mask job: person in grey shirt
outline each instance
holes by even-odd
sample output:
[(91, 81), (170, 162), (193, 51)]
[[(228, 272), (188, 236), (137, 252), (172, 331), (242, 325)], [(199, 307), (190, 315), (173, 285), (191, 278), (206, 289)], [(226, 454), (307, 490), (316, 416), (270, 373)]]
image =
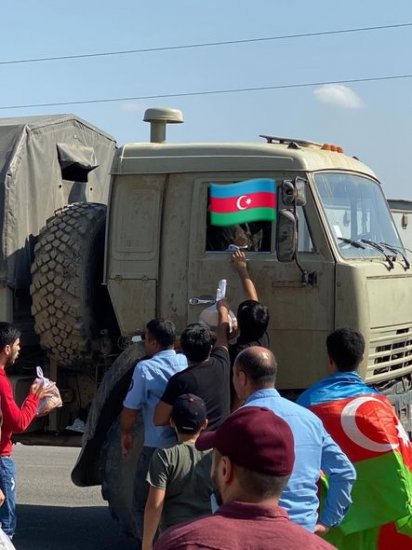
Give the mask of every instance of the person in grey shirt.
[(195, 443), (201, 431), (207, 427), (206, 406), (202, 399), (192, 394), (183, 394), (176, 399), (172, 409), (171, 424), (176, 431), (179, 443), (169, 448), (159, 449), (153, 454), (146, 479), (150, 486), (145, 511), (142, 550), (151, 550), (156, 532), (159, 526), (162, 531), (171, 526), (198, 518), (200, 516), (211, 513), (210, 497), (213, 489), (210, 476), (211, 462), (211, 452), (203, 452), (195, 449)]

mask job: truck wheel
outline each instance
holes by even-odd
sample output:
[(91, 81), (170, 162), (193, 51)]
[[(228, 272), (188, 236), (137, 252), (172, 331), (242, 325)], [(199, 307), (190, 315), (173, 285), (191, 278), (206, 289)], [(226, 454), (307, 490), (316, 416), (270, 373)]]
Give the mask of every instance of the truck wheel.
[(32, 299), (32, 311), (35, 322), (35, 330), (39, 336), (41, 345), (63, 366), (70, 366), (82, 359), (91, 356), (93, 340), (99, 341), (102, 337), (102, 329), (112, 329), (114, 316), (106, 288), (102, 286), (106, 209), (106, 205), (94, 203), (74, 203), (57, 211), (54, 217), (50, 218), (40, 233), (35, 249), (35, 257), (32, 267), (32, 283), (30, 288)]
[(109, 509), (112, 517), (118, 521), (123, 532), (132, 537), (137, 537), (136, 528), (136, 516), (134, 512), (134, 482), (136, 475), (136, 470), (143, 444), (144, 427), (140, 414), (133, 433), (134, 438), (133, 447), (130, 455), (126, 458), (122, 456), (120, 437), (120, 420), (118, 419), (113, 423), (109, 431), (100, 455), (100, 473), (102, 492), (103, 498), (108, 501)]
[(136, 529), (133, 496), (137, 465), (143, 445), (144, 433), (143, 423), (139, 414), (133, 430), (133, 447), (130, 455), (126, 458), (122, 456), (120, 439), (120, 414), (123, 408), (123, 401), (130, 385), (135, 366), (145, 355), (144, 343), (132, 343), (116, 358), (111, 367), (105, 374), (90, 407), (80, 454), (71, 475), (73, 482), (80, 487), (96, 485), (101, 485), (103, 498), (108, 501), (109, 508), (113, 517), (118, 520), (123, 531), (131, 536), (136, 537)]

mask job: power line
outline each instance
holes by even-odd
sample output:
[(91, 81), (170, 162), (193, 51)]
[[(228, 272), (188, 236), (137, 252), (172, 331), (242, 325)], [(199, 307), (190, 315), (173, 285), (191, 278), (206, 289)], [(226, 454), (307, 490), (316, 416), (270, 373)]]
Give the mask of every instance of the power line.
[(412, 23), (375, 26), (323, 31), (315, 32), (281, 35), (266, 37), (203, 43), (198, 43), (183, 45), (176, 45), (148, 48), (88, 53), (90, 54), (82, 54), (62, 56), (8, 60), (0, 61), (0, 65), (22, 64), (59, 61), (121, 55), (125, 55), (167, 51), (190, 49), (233, 45), (262, 42), (306, 38), (333, 35), (375, 31), (411, 27)]
[(207, 90), (190, 92), (172, 93), (130, 97), (106, 98), (83, 100), (29, 104), (0, 106), (0, 110), (7, 110), (29, 108), (64, 106), (86, 104), (92, 104), (118, 102), (135, 101), (154, 99), (159, 99), (185, 97), (208, 95), (220, 95), (233, 93), (254, 92), (286, 89), (312, 87), (334, 84), (347, 84), (384, 81), (407, 79), (412, 78), (412, 74), (403, 74), (401, 75), (390, 75), (374, 77), (339, 80), (305, 83), (301, 83), (278, 85), (215, 90)]

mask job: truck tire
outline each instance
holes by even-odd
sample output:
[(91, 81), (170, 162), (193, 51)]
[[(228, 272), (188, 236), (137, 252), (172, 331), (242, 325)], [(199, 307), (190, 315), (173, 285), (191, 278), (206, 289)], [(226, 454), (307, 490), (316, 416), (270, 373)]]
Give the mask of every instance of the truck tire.
[(102, 433), (102, 425), (111, 422), (110, 427), (107, 431), (99, 453), (99, 479), (101, 486), (103, 499), (107, 500), (112, 517), (118, 521), (123, 532), (132, 537), (137, 537), (136, 525), (134, 509), (134, 485), (136, 477), (136, 469), (143, 446), (144, 434), (144, 428), (141, 415), (137, 414), (137, 420), (132, 432), (133, 438), (133, 446), (129, 456), (125, 458), (122, 454), (120, 436), (120, 414), (124, 397), (129, 387), (136, 363), (144, 357), (145, 351), (143, 343), (131, 345), (119, 356), (105, 375), (92, 406), (89, 416), (85, 433), (85, 442), (87, 437), (94, 438)]
[(131, 537), (137, 538), (136, 521), (136, 515), (134, 511), (134, 489), (136, 474), (136, 470), (143, 445), (143, 440), (144, 430), (143, 423), (139, 414), (133, 433), (133, 446), (132, 450), (127, 458), (122, 456), (120, 437), (120, 419), (118, 418), (112, 425), (109, 431), (100, 455), (100, 471), (102, 494), (103, 498), (108, 501), (109, 510), (113, 518), (119, 522), (122, 532)]
[(114, 321), (108, 321), (108, 317), (114, 318), (113, 312), (106, 288), (102, 286), (106, 209), (104, 204), (90, 203), (74, 203), (57, 211), (54, 217), (50, 218), (40, 233), (35, 249), (35, 257), (32, 267), (32, 283), (30, 288), (32, 300), (32, 312), (35, 322), (35, 330), (40, 338), (40, 344), (63, 366), (71, 366), (78, 362), (91, 356), (93, 340), (101, 338), (101, 330)]

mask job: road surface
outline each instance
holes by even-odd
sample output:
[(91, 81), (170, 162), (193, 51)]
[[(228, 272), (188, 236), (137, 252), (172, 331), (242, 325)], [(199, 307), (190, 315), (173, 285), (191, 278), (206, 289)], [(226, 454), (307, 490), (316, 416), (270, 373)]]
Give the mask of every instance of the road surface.
[(80, 450), (75, 448), (25, 446), (17, 444), (13, 452), (17, 467), (17, 532), (13, 541), (17, 550), (109, 550), (117, 547), (126, 550), (136, 549), (136, 543), (120, 533), (117, 523), (112, 519), (100, 493), (100, 487), (80, 488), (73, 485), (70, 478), (71, 471)]

